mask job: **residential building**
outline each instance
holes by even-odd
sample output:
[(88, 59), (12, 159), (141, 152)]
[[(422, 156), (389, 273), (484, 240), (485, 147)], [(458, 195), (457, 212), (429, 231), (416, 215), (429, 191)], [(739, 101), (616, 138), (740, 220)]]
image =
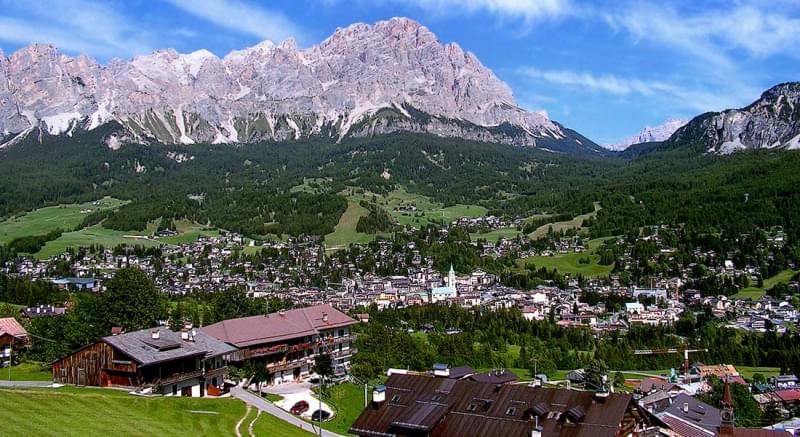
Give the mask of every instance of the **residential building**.
[(28, 344), (28, 333), (20, 323), (15, 319), (10, 317), (8, 318), (0, 318), (0, 363), (8, 362), (12, 359), (12, 354), (20, 350)]
[(387, 436), (458, 436), (462, 437), (498, 435), (506, 437), (553, 436), (559, 435), (572, 436), (613, 437), (631, 435), (647, 427), (646, 419), (636, 407), (629, 394), (605, 393), (536, 387), (512, 384), (498, 384), (411, 374), (392, 374), (383, 386), (377, 387), (373, 394), (373, 402), (367, 406), (349, 430), (353, 434), (366, 437)]
[(177, 333), (162, 327), (103, 337), (100, 341), (86, 346), (54, 362), (52, 368), (54, 382), (77, 385), (108, 387), (120, 387), (167, 395), (200, 397), (220, 394), (224, 388), (226, 372), (225, 359), (236, 349), (206, 334), (189, 328)]
[(239, 363), (249, 360), (255, 360), (266, 367), (268, 384), (279, 384), (308, 378), (311, 374), (315, 358), (319, 354), (325, 353), (331, 356), (335, 373), (342, 376), (350, 365), (351, 357), (357, 351), (352, 346), (355, 338), (350, 332), (350, 327), (360, 322), (326, 304), (275, 313), (227, 320), (202, 328), (201, 331), (238, 349), (231, 357), (231, 361)]

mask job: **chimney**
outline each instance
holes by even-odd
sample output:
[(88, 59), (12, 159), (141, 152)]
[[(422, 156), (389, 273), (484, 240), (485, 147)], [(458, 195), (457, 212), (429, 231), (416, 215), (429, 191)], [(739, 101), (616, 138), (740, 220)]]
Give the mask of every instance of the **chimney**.
[(188, 341), (189, 339), (189, 332), (185, 328), (181, 330), (181, 339), (185, 341)]
[(196, 329), (191, 329), (189, 337), (189, 340), (193, 342), (194, 340), (195, 342), (196, 333), (197, 333)]
[(684, 414), (687, 414), (689, 411), (689, 404), (688, 402), (684, 402), (683, 405), (683, 410)]
[(329, 322), (328, 321), (328, 317), (327, 313), (323, 313), (322, 316), (322, 321), (325, 323)]
[(373, 403), (377, 405), (375, 406), (380, 406), (385, 400), (386, 390), (386, 386), (384, 385), (379, 385), (374, 388), (373, 393)]
[(155, 340), (159, 340), (160, 338), (160, 333), (158, 329), (155, 329), (151, 331), (151, 338)]

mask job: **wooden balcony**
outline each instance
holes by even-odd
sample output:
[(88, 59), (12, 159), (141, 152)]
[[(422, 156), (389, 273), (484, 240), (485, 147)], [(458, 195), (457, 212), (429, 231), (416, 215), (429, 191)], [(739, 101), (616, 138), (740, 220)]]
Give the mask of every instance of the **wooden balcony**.
[(305, 357), (297, 359), (283, 362), (267, 364), (266, 368), (267, 372), (273, 373), (292, 369), (301, 367), (308, 364), (308, 358)]

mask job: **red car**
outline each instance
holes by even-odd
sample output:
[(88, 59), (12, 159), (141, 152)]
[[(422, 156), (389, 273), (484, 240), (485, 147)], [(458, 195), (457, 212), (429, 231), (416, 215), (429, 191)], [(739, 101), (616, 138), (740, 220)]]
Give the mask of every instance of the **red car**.
[(301, 400), (296, 403), (291, 407), (290, 412), (295, 415), (300, 415), (305, 412), (309, 410), (309, 405), (307, 401)]

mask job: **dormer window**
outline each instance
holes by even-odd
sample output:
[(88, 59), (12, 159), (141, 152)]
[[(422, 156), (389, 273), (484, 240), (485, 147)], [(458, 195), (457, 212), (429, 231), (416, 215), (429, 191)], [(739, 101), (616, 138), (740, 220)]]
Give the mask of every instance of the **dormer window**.
[(516, 408), (514, 407), (510, 407), (506, 410), (505, 414), (508, 416), (514, 416), (516, 413)]
[(474, 412), (476, 410), (477, 406), (475, 403), (471, 403), (466, 407), (467, 411)]
[(392, 403), (393, 402), (398, 402), (400, 400), (401, 396), (397, 394), (391, 398)]

